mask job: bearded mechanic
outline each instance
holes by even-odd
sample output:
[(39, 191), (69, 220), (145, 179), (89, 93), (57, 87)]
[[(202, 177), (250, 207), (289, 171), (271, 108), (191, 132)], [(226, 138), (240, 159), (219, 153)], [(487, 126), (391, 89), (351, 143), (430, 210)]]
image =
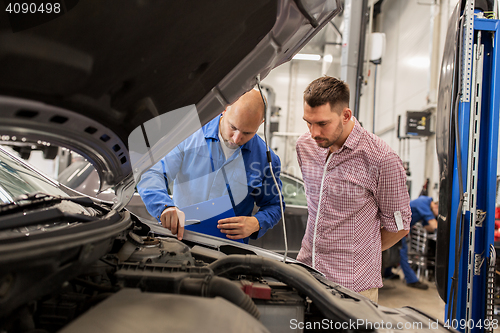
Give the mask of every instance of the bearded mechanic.
[[(255, 134), (264, 120), (265, 108), (262, 97), (258, 91), (253, 89), (242, 96), (219, 115), (181, 143), (148, 171), (143, 174), (138, 185), (138, 190), (150, 214), (155, 217), (163, 226), (171, 231), (179, 240), (183, 238), (185, 216), (181, 208), (229, 194), (236, 217), (219, 220), (217, 227), (221, 232), (220, 237), (248, 242), (248, 237), (257, 238), (262, 236), (280, 220), (281, 212), (278, 191), (270, 173), (266, 155), (266, 146), (263, 140)], [(281, 164), (278, 156), (271, 151), (273, 171), (280, 189), (282, 184), (279, 178)], [(260, 210), (253, 216), (254, 203)], [(173, 190), (173, 199), (168, 195), (169, 188)]]
[(375, 135), (362, 128), (349, 109), (349, 88), (344, 82), (335, 78), (324, 76), (309, 84), (304, 93), (304, 110), (303, 117), (310, 131), (298, 139), (296, 146), (298, 161), (305, 184), (308, 208), (308, 222), (297, 260), (309, 265), (325, 274), (329, 279), (364, 295), (376, 302), (378, 298), (378, 288), (382, 287), (381, 266), (381, 252), (395, 244), (409, 232), (411, 217), (410, 202), (406, 184), (406, 175), (400, 159), (388, 145)]

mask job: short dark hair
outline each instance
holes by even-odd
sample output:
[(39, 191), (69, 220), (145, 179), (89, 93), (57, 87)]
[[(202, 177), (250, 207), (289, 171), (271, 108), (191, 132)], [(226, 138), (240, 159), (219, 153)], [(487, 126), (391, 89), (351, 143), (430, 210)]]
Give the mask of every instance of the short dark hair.
[(333, 77), (323, 76), (311, 82), (304, 92), (304, 101), (311, 107), (317, 107), (329, 103), (332, 108), (337, 105), (342, 104), (349, 106), (350, 93), (348, 84), (343, 81)]

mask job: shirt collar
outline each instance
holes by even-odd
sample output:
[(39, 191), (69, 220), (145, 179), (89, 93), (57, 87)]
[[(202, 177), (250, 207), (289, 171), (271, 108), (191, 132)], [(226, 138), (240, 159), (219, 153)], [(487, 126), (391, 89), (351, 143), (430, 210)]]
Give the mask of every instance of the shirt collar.
[[(212, 139), (216, 141), (219, 141), (219, 135), (218, 137), (220, 120), (223, 114), (219, 114), (218, 116), (204, 126), (203, 125), (203, 129), (204, 137), (207, 139)], [(252, 149), (256, 134), (255, 133), (254, 137), (242, 146), (241, 145), (241, 149), (245, 149), (246, 150), (251, 151)]]
[(356, 118), (352, 117), (353, 121), (354, 120), (355, 124), (351, 132), (348, 136), (343, 146), (344, 146), (352, 150), (354, 150), (357, 146), (359, 142), (362, 135), (362, 130), (361, 126)]
[(256, 133), (249, 141), (242, 146), (241, 147), (242, 150), (246, 150), (251, 151), (255, 140), (257, 135)]
[(211, 121), (206, 124), (203, 128), (204, 137), (207, 139), (209, 138), (214, 140), (219, 141), (218, 135), (220, 118), (221, 118), (222, 114), (219, 114), (218, 116)]

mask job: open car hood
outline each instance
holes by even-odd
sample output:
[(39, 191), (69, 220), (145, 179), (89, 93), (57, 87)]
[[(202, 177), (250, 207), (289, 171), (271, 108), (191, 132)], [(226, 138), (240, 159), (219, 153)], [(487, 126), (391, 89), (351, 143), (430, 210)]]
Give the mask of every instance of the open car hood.
[[(255, 85), (257, 76), (264, 78), (271, 69), (289, 60), (326, 24), (341, 10), (340, 0), (291, 0), (143, 1), (93, 1), (89, 0), (73, 1), (66, 0), (61, 16), (47, 22), (19, 31), (5, 11), (0, 13), (0, 135), (11, 140), (37, 141), (41, 139), (54, 145), (63, 146), (79, 153), (92, 162), (99, 174), (102, 191), (114, 185), (118, 195), (117, 206), (122, 208), (130, 198), (134, 187), (132, 169), (138, 174), (150, 167), (158, 158), (153, 158), (136, 168), (130, 158), (130, 145), (142, 146), (149, 139), (140, 133), (141, 125), (162, 114), (189, 106), (197, 112), (201, 125), (205, 124)], [(171, 137), (169, 145), (176, 145), (191, 133)], [(136, 135), (132, 143), (128, 137), (135, 131)]]

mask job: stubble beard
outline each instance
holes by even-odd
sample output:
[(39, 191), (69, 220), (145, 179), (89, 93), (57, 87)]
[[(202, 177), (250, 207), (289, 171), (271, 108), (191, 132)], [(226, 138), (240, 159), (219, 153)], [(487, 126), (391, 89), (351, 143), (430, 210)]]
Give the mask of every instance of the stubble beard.
[(240, 146), (234, 143), (230, 142), (230, 141), (223, 138), (223, 141), (227, 148), (228, 147), (230, 149), (236, 149), (240, 147)]
[(320, 143), (316, 142), (319, 147), (324, 148), (329, 148), (333, 145), (338, 141), (343, 132), (343, 128), (341, 123), (339, 123), (339, 125), (337, 128), (337, 130), (333, 139), (331, 140), (327, 139), (329, 138), (319, 137), (315, 137), (312, 139), (317, 140), (325, 140), (325, 141)]
[(219, 122), (219, 129), (221, 136), (223, 140), (223, 142), (227, 148), (232, 149), (236, 149), (240, 147), (240, 146), (224, 138), (224, 134), (222, 130), (222, 122), (224, 121), (222, 115), (221, 118)]

